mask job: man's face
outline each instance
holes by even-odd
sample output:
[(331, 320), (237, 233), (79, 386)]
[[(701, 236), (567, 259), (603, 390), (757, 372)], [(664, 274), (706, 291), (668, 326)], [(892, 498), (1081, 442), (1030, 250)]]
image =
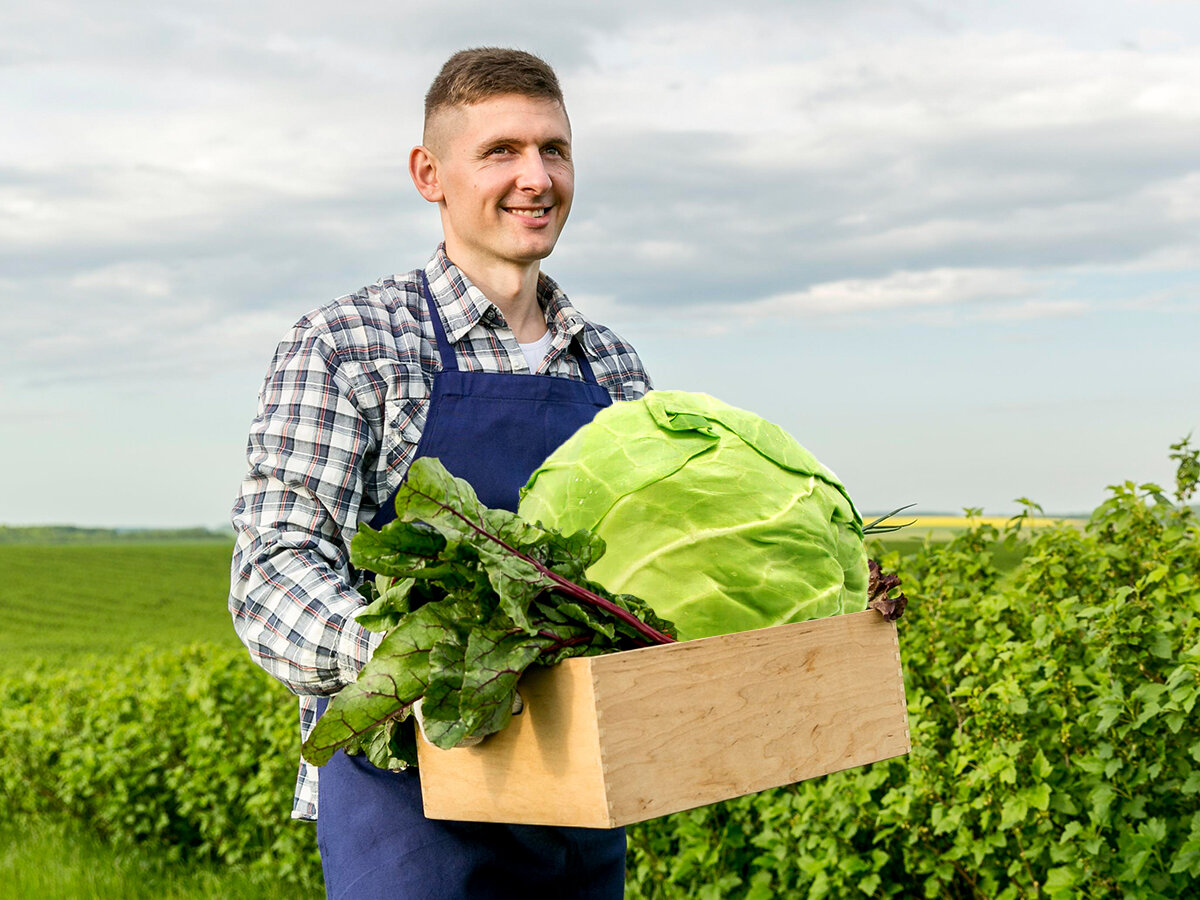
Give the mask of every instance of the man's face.
[(562, 106), (555, 101), (504, 94), (473, 105), (442, 111), (432, 123), (427, 140), (434, 159), (436, 197), (422, 191), (427, 198), (439, 201), (448, 256), (467, 272), (477, 265), (487, 268), (514, 263), (527, 265), (550, 255), (569, 213), (574, 190), (569, 121)]

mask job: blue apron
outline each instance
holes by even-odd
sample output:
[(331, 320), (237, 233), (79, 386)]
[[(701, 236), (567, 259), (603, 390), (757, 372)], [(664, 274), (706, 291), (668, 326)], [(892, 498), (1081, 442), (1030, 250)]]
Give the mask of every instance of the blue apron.
[[(338, 752), (319, 772), (318, 836), (328, 900), (461, 900), (499, 900), (539, 898), (612, 900), (624, 896), (625, 831), (431, 820), (423, 816), (419, 778), (413, 769), (398, 773), (377, 769), (363, 758)], [(572, 344), (585, 381), (551, 376), (460, 371), (423, 272), (422, 287), (434, 329), (442, 367), (434, 376), (425, 427), (415, 457), (437, 457), (450, 472), (470, 482), (484, 505), (516, 511), (519, 488), (551, 452), (610, 402), (576, 343)], [(376, 529), (395, 518), (394, 495), (370, 523)]]

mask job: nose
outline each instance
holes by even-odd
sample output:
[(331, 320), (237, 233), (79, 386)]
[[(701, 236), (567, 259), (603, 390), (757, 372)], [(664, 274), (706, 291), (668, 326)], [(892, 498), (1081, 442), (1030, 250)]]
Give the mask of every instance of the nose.
[(552, 182), (540, 151), (535, 148), (523, 155), (516, 186), (522, 191), (534, 194), (539, 194), (548, 190)]

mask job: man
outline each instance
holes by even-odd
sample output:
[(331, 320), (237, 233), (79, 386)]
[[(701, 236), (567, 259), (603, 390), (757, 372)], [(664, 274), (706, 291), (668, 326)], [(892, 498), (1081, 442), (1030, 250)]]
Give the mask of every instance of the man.
[[(420, 195), (439, 208), (445, 241), (419, 270), (386, 278), (304, 316), (280, 344), (269, 368), (249, 438), (249, 471), (232, 515), (237, 534), (230, 603), (236, 629), (255, 660), (300, 697), (301, 734), (307, 737), (327, 697), (353, 681), (380, 640), (353, 620), (363, 602), (347, 557), (352, 536), (362, 522), (379, 527), (394, 516), (391, 498), (416, 457), (438, 456), (451, 472), (469, 480), (487, 505), (515, 510), (518, 489), (549, 452), (611, 401), (637, 399), (650, 387), (636, 353), (610, 331), (584, 320), (539, 265), (551, 252), (570, 212), (574, 183), (570, 125), (556, 75), (545, 62), (525, 52), (483, 48), (459, 52), (447, 61), (426, 96), (423, 144), (410, 151), (409, 172)], [(363, 759), (339, 753), (321, 771), (301, 763), (293, 816), (315, 818), (329, 898), (619, 897), (623, 894), (624, 832), (430, 821), (422, 815), (417, 774), (381, 772)]]

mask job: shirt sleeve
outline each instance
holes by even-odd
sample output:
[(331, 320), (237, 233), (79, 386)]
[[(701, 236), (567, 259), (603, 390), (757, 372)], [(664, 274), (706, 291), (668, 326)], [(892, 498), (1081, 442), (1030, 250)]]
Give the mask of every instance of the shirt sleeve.
[(338, 370), (336, 350), (326, 333), (303, 322), (280, 343), (267, 374), (248, 440), (248, 471), (231, 515), (237, 539), (232, 562), (229, 605), (234, 628), (255, 661), (296, 694), (331, 694), (353, 681), (383, 636), (366, 630), (352, 618), (365, 602), (354, 587), (349, 562), (349, 541), (356, 529), (364, 482), (364, 461), (379, 448), (356, 400), (351, 382)]

